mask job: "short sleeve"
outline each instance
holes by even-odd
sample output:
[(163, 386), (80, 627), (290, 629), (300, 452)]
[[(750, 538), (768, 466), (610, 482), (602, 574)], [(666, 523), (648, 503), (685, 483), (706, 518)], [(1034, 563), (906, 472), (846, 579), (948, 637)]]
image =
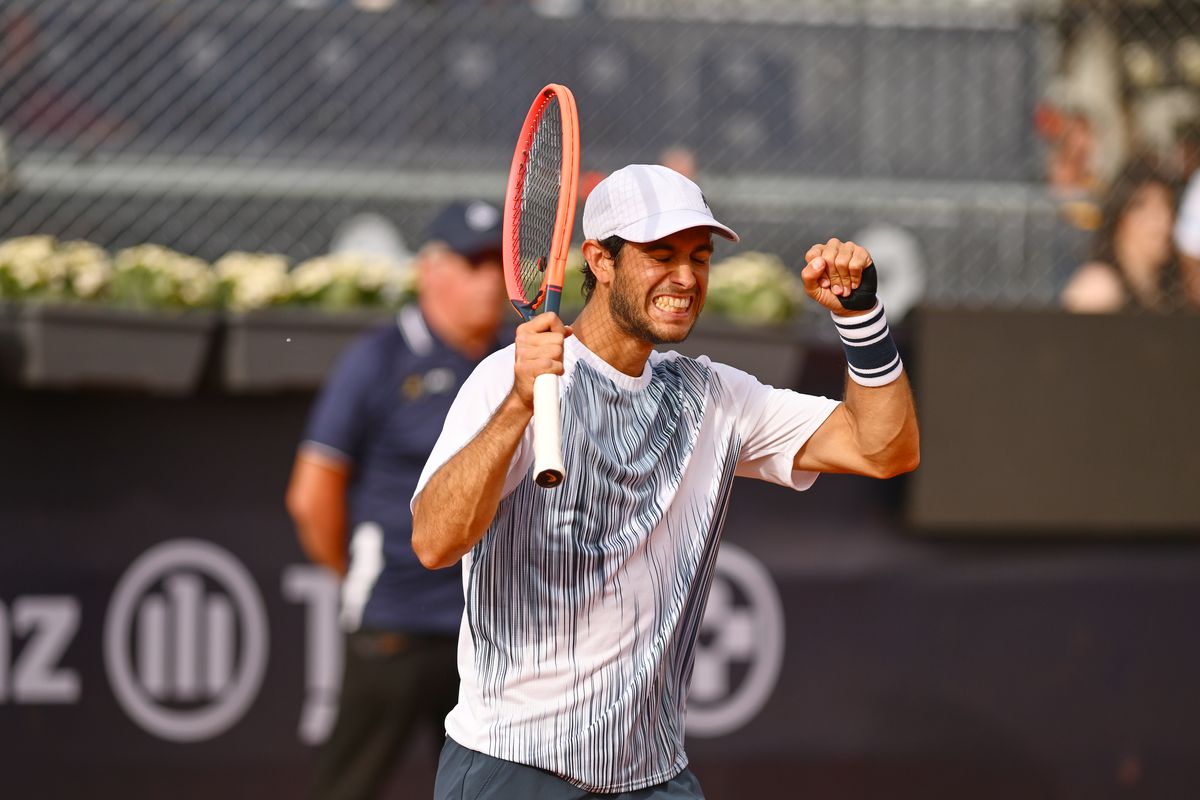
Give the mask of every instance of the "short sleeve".
[(1193, 258), (1200, 258), (1200, 171), (1190, 179), (1184, 193), (1176, 221), (1174, 233), (1177, 247), (1183, 254)]
[[(410, 503), (418, 496), (434, 473), (472, 440), (491, 418), (513, 388), (515, 349), (511, 344), (482, 361), (462, 385), (446, 417), (442, 431), (423, 469)], [(510, 493), (528, 470), (532, 457), (532, 424), (526, 430), (510, 465), (503, 489), (504, 496)]]
[(792, 469), (795, 455), (838, 406), (839, 401), (764, 385), (754, 377), (738, 369), (721, 364), (712, 365), (736, 412), (736, 428), (741, 441), (741, 450), (736, 475), (759, 479), (801, 491), (810, 488), (819, 473)]
[(369, 391), (380, 373), (380, 351), (375, 338), (371, 337), (355, 342), (339, 360), (334, 370), (323, 386), (308, 420), (304, 444), (336, 459), (351, 464), (359, 462), (362, 458), (369, 421), (367, 413)]

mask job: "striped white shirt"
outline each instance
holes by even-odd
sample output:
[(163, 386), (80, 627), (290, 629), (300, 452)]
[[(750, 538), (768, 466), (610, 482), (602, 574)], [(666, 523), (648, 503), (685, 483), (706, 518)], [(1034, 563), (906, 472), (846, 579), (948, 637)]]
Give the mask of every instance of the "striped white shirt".
[[(619, 373), (572, 337), (567, 339), (561, 408), (565, 482), (555, 489), (542, 489), (532, 481), (532, 425), (526, 432), (511, 465), (498, 511), (486, 535), (462, 561), (467, 610), (460, 631), (459, 666), (462, 682), (458, 704), (447, 719), (447, 733), (465, 747), (500, 758), (545, 769), (586, 790), (607, 793), (632, 791), (668, 780), (685, 768), (684, 720), (696, 638), (712, 578), (720, 532), (735, 474), (757, 478), (801, 490), (809, 488), (817, 474), (792, 470), (793, 455), (837, 406), (835, 401), (772, 388), (731, 367), (669, 353), (653, 353), (641, 377)], [(486, 359), (463, 385), (419, 483), (417, 494), (436, 470), (463, 447), (490, 418), (512, 387), (514, 352), (511, 347)]]

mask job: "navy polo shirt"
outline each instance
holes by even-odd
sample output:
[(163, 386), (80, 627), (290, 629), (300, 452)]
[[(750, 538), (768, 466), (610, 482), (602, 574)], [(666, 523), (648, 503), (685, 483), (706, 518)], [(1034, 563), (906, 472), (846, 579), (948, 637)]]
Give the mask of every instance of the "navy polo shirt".
[(411, 547), (412, 521), (409, 503), (424, 465), (442, 429), (444, 420), (459, 388), (478, 363), (442, 343), (428, 329), (417, 307), (408, 305), (399, 312), (396, 324), (370, 333), (349, 347), (320, 393), (310, 417), (305, 444), (349, 465), (351, 472), (348, 502), (350, 531), (348, 572), (342, 586), (342, 622), (347, 631), (355, 629), (456, 634), (464, 607), (460, 567), (432, 571), (422, 567)]

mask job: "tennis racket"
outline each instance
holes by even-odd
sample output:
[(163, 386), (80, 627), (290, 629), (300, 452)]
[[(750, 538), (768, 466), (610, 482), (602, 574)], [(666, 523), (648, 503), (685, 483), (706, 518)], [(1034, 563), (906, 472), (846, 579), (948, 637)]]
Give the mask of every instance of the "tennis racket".
[[(552, 83), (541, 90), (531, 106), (523, 124), (511, 164), (504, 204), (503, 237), (503, 262), (505, 278), (511, 303), (524, 320), (545, 312), (558, 312), (569, 244), (573, 228), (579, 163), (579, 128), (574, 97), (567, 87)], [(545, 373), (534, 378), (534, 474), (537, 485), (549, 488), (560, 485), (564, 477), (560, 437), (559, 376)]]

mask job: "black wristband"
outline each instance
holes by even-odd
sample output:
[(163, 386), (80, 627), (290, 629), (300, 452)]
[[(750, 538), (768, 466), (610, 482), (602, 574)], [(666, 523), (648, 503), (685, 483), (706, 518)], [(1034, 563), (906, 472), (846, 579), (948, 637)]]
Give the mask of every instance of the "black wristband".
[(876, 305), (869, 314), (851, 317), (841, 317), (831, 312), (846, 355), (849, 377), (862, 386), (875, 387), (885, 385), (897, 379), (903, 371), (903, 363), (890, 332), (882, 305)]
[(847, 310), (861, 311), (873, 308), (877, 301), (877, 271), (873, 263), (862, 271), (860, 285), (852, 291), (847, 297), (838, 296), (839, 303)]

